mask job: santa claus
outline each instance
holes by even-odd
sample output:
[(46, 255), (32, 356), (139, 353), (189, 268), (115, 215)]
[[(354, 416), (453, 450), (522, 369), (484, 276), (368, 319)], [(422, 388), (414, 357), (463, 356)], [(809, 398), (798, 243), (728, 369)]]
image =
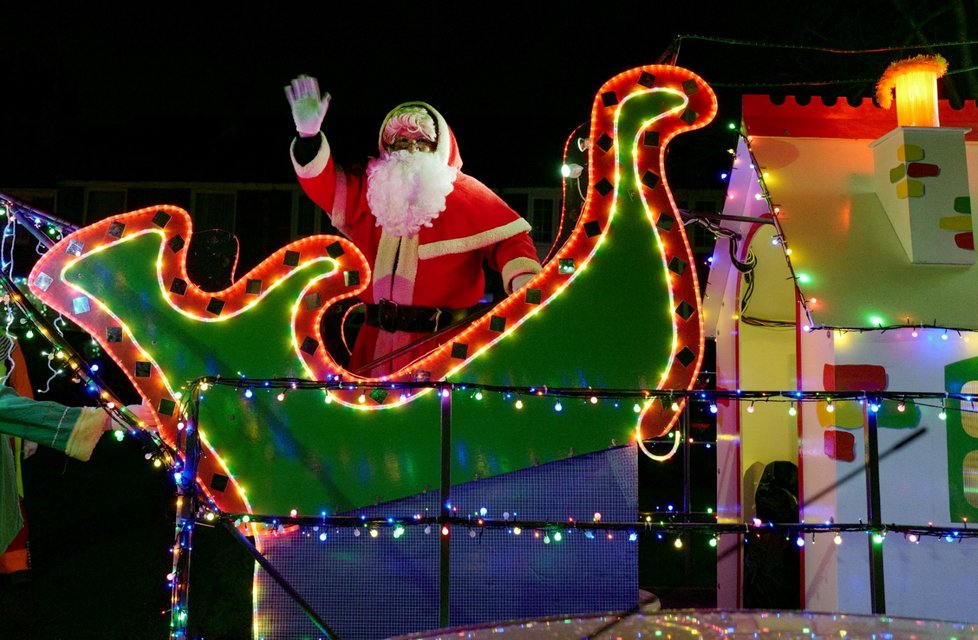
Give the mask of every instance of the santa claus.
[[(385, 376), (406, 367), (436, 346), (429, 340), (412, 348), (408, 346), (468, 316), (485, 292), (483, 262), (501, 273), (507, 294), (521, 287), (542, 268), (528, 233), (531, 226), (482, 183), (459, 171), (462, 164), (455, 138), (442, 116), (430, 105), (420, 102), (405, 103), (392, 110), (383, 121), (379, 137), (379, 157), (369, 161), (365, 170), (341, 168), (334, 160), (321, 127), (331, 97), (320, 93), (316, 79), (301, 75), (285, 88), (298, 133), (290, 152), (300, 184), (309, 197), (329, 215), (334, 226), (359, 247), (371, 265), (374, 279), (360, 297), (366, 306), (366, 320), (355, 342), (348, 369), (372, 377)], [(395, 351), (397, 357), (383, 359)]]

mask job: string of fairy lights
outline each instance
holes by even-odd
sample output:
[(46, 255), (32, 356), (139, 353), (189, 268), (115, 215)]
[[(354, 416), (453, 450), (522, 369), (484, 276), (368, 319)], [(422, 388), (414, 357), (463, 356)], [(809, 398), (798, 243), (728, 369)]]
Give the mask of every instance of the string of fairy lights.
[(431, 389), (446, 397), (450, 395), (468, 397), (475, 401), (481, 401), (491, 393), (513, 403), (514, 409), (522, 409), (526, 400), (533, 398), (551, 398), (555, 412), (561, 412), (570, 405), (569, 400), (585, 405), (609, 402), (639, 412), (647, 403), (658, 402), (676, 411), (682, 410), (683, 401), (704, 404), (712, 414), (718, 412), (718, 403), (733, 401), (750, 403), (746, 411), (752, 412), (757, 403), (777, 403), (785, 406), (789, 415), (796, 415), (798, 406), (807, 403), (823, 403), (827, 411), (832, 412), (837, 402), (856, 402), (865, 405), (870, 412), (877, 413), (884, 408), (884, 402), (893, 403), (895, 409), (902, 413), (910, 405), (939, 409), (938, 418), (945, 421), (948, 411), (978, 412), (978, 395), (967, 393), (940, 391), (852, 390), (827, 391), (821, 390), (801, 390), (645, 389), (641, 388), (623, 389), (580, 387), (496, 385), (468, 382), (434, 381), (410, 381), (388, 382), (350, 380), (334, 377), (325, 381), (317, 381), (294, 378), (260, 379), (207, 376), (192, 382), (186, 399), (199, 398), (215, 385), (237, 388), (245, 399), (252, 399), (256, 392), (275, 390), (278, 401), (285, 401), (288, 393), (300, 390), (319, 390), (325, 393), (324, 402), (331, 403), (330, 391), (360, 391), (358, 403), (369, 406), (373, 391), (393, 393)]
[[(275, 390), (278, 401), (285, 401), (288, 393), (301, 390), (320, 390), (328, 403), (331, 391), (360, 390), (360, 403), (369, 404), (371, 392), (378, 390), (393, 393), (406, 390), (433, 389), (442, 395), (481, 401), (491, 394), (511, 403), (517, 411), (530, 399), (551, 399), (555, 411), (607, 402), (639, 412), (646, 403), (659, 402), (678, 411), (684, 402), (703, 404), (711, 414), (718, 411), (718, 403), (728, 402), (749, 403), (746, 411), (752, 412), (755, 403), (781, 403), (789, 415), (795, 415), (799, 406), (808, 403), (822, 403), (826, 410), (832, 411), (836, 402), (855, 402), (865, 405), (870, 412), (878, 412), (888, 400), (901, 412), (908, 402), (919, 407), (939, 408), (938, 419), (946, 419), (948, 411), (974, 412), (976, 397), (970, 394), (942, 392), (882, 391), (731, 390), (605, 389), (541, 385), (535, 386), (494, 385), (452, 381), (367, 382), (337, 377), (329, 380), (224, 378), (213, 376), (194, 381), (188, 386), (196, 392), (185, 395), (186, 403), (199, 401), (211, 386), (222, 385), (236, 387), (246, 399), (261, 390)], [(438, 525), (504, 529), (516, 535), (523, 530), (546, 535), (549, 530), (575, 530), (621, 532), (636, 539), (640, 532), (651, 531), (655, 536), (748, 533), (758, 530), (757, 523), (739, 524), (672, 522), (641, 514), (639, 522), (590, 522), (585, 529), (578, 523), (556, 523), (507, 519), (493, 520), (478, 515), (474, 525), (470, 518), (440, 518), (414, 517), (405, 519), (323, 518), (264, 516), (249, 514), (222, 514), (205, 500), (200, 513), (200, 522), (212, 522), (215, 518), (230, 519), (237, 523), (261, 523), (273, 530), (281, 526), (322, 527), (381, 530), (384, 526), (401, 527)], [(83, 377), (86, 385), (98, 389), (97, 396), (109, 410), (117, 410), (128, 429), (117, 433), (135, 435), (145, 433), (122, 408), (112, 405), (111, 397), (85, 362), (56, 332), (43, 329), (44, 319), (16, 289), (13, 285), (10, 299), (30, 321), (62, 352), (69, 369)], [(974, 537), (973, 529), (889, 524), (877, 531), (867, 525), (766, 523), (760, 528), (794, 535), (857, 530), (882, 535), (882, 531), (905, 533), (910, 536), (933, 536), (954, 541)], [(158, 437), (145, 442), (155, 450), (149, 457), (158, 468), (164, 466), (186, 483), (181, 456), (168, 450)], [(30, 208), (28, 220), (40, 234), (56, 239), (73, 230), (68, 224)], [(0, 212), (6, 215), (10, 208), (9, 201)]]
[(318, 516), (244, 514), (221, 514), (205, 511), (198, 520), (204, 524), (229, 523), (236, 527), (257, 526), (271, 536), (295, 534), (328, 542), (331, 536), (343, 533), (366, 540), (388, 537), (395, 540), (408, 540), (413, 536), (438, 534), (446, 536), (463, 534), (475, 539), (488, 531), (503, 533), (516, 539), (524, 536), (547, 544), (571, 539), (576, 535), (586, 540), (638, 542), (643, 539), (669, 542), (679, 550), (692, 540), (705, 540), (708, 547), (716, 547), (723, 536), (739, 536), (748, 544), (753, 539), (774, 535), (793, 541), (800, 547), (816, 543), (816, 535), (831, 535), (833, 544), (842, 545), (844, 534), (865, 534), (881, 545), (893, 536), (918, 545), (925, 537), (953, 544), (978, 537), (978, 529), (968, 527), (967, 519), (962, 526), (911, 525), (892, 523), (869, 525), (863, 522), (849, 523), (775, 523), (754, 519), (750, 522), (734, 523), (675, 521), (689, 514), (671, 514), (672, 520), (663, 519), (663, 513), (639, 513), (639, 520), (627, 522), (604, 521), (598, 511), (590, 520), (580, 521), (569, 518), (562, 521), (522, 519), (505, 511), (499, 518), (489, 518), (487, 509), (483, 508), (477, 512), (463, 516), (431, 516), (416, 514), (408, 517)]

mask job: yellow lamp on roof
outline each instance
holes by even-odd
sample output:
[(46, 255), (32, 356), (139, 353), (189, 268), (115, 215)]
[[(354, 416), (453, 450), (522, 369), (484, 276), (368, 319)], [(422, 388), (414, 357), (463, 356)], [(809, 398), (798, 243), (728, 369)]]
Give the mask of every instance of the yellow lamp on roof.
[(939, 127), (937, 91), (937, 78), (942, 77), (947, 71), (947, 62), (941, 55), (921, 55), (891, 63), (887, 68), (877, 85), (877, 100), (883, 108), (889, 109), (892, 103), (894, 94), (896, 99), (898, 126)]

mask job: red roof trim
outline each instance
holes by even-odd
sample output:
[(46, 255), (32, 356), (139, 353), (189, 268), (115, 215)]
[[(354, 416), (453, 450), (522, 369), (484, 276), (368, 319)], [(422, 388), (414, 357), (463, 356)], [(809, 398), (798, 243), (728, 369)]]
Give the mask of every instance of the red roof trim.
[[(876, 140), (897, 127), (896, 109), (885, 110), (873, 104), (871, 99), (866, 98), (857, 106), (852, 106), (842, 97), (832, 106), (825, 105), (820, 98), (812, 98), (808, 104), (799, 104), (794, 96), (786, 97), (782, 104), (774, 104), (767, 95), (745, 95), (743, 99), (743, 117), (748, 135), (757, 136), (869, 139)], [(978, 105), (973, 101), (969, 101), (960, 109), (953, 109), (947, 100), (940, 100), (938, 107), (941, 126), (951, 128), (972, 128), (966, 135), (966, 140), (978, 142)]]

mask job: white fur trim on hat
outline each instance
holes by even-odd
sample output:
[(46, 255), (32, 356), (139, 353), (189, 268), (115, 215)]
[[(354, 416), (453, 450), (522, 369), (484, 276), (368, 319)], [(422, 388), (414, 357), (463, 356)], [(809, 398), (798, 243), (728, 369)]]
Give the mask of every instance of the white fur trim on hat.
[(450, 136), (447, 123), (440, 113), (432, 106), (424, 102), (418, 101), (414, 101), (401, 104), (391, 110), (383, 120), (378, 137), (378, 149), (382, 154), (385, 150), (383, 139), (384, 133), (391, 116), (403, 108), (408, 107), (417, 107), (425, 109), (432, 117), (436, 125), (437, 139), (435, 140), (436, 146), (433, 153), (447, 165), (451, 156), (450, 143)]
[(435, 122), (430, 112), (420, 105), (399, 107), (387, 120), (382, 135), (382, 139), (385, 145), (392, 145), (399, 136), (415, 139), (423, 139), (433, 143), (437, 142), (437, 130)]

